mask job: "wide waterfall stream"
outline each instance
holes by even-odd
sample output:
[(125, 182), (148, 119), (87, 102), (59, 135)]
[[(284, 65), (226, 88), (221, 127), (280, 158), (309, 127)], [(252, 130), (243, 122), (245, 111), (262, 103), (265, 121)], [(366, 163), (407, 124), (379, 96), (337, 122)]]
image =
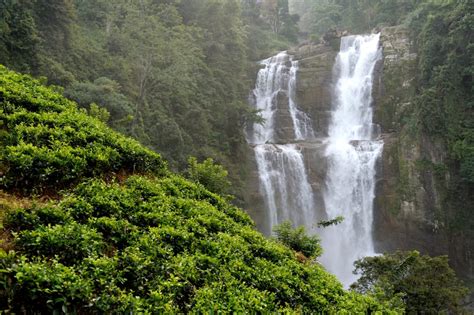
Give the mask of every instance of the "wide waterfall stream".
[[(310, 117), (298, 108), (295, 95), (298, 71), (298, 64), (289, 53), (284, 52), (263, 61), (250, 100), (265, 120), (265, 124), (255, 124), (247, 130), (247, 141), (253, 147), (258, 171), (260, 192), (265, 202), (265, 221), (264, 232), (270, 234), (273, 226), (289, 219), (296, 226), (305, 225), (310, 233), (320, 233), (324, 252), (321, 262), (347, 286), (357, 278), (352, 273), (354, 260), (374, 253), (372, 236), (373, 206), (375, 183), (375, 165), (383, 150), (383, 142), (378, 139), (378, 129), (372, 122), (372, 90), (373, 72), (376, 62), (382, 57), (379, 45), (379, 34), (363, 36), (349, 36), (341, 38), (341, 47), (334, 67), (332, 111), (327, 138), (316, 140)], [(323, 191), (320, 195), (323, 200), (316, 200), (316, 195), (308, 174), (308, 163), (321, 163), (304, 156), (303, 143), (325, 142), (323, 157), (327, 166)], [(315, 228), (317, 221), (340, 215), (345, 216), (342, 224), (321, 230)], [(323, 205), (323, 209), (318, 209), (318, 205)]]
[(369, 36), (351, 36), (342, 38), (340, 51), (337, 57), (334, 72), (335, 82), (332, 117), (329, 129), (328, 145), (326, 151), (328, 166), (324, 199), (327, 214), (330, 219), (341, 214), (345, 219), (342, 224), (325, 229), (322, 235), (323, 247), (325, 252), (321, 259), (324, 265), (340, 279), (346, 285), (351, 283), (357, 278), (352, 274), (353, 262), (362, 257), (374, 254), (372, 231), (373, 217), (373, 202), (375, 195), (375, 165), (382, 152), (383, 144), (382, 140), (375, 140), (379, 135), (378, 127), (372, 124), (372, 92), (373, 72), (376, 62), (381, 56), (381, 51), (379, 47), (379, 34)]

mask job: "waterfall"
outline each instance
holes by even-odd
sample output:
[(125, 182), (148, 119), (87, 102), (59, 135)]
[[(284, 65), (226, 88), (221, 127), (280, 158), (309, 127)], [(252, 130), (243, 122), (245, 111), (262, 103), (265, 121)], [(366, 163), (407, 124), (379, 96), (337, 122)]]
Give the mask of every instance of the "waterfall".
[(314, 134), (309, 117), (303, 112), (299, 110), (295, 100), (296, 77), (299, 63), (284, 51), (274, 56), (261, 62), (262, 67), (258, 73), (256, 85), (251, 95), (251, 101), (260, 112), (265, 121), (261, 124), (254, 124), (247, 133), (247, 141), (253, 146), (258, 170), (260, 185), (260, 192), (263, 196), (266, 208), (266, 227), (264, 232), (269, 234), (274, 225), (289, 220), (296, 225), (301, 225), (314, 220), (314, 197), (308, 178), (301, 149), (297, 142), (314, 138)]
[(325, 252), (322, 258), (323, 264), (347, 286), (357, 278), (352, 273), (354, 261), (365, 256), (374, 255), (374, 249), (372, 235), (373, 211), (373, 205), (375, 186), (375, 165), (383, 150), (383, 141), (377, 140), (378, 130), (372, 123), (372, 93), (373, 71), (376, 63), (381, 57), (381, 50), (379, 46), (379, 34), (365, 36), (350, 36), (342, 38), (340, 51), (337, 58), (334, 70), (334, 77), (335, 83), (333, 101), (333, 110), (329, 130), (328, 145), (326, 151), (328, 166), (324, 198), (327, 215), (331, 218), (341, 215), (345, 218), (344, 222), (337, 226), (331, 227), (322, 231), (323, 247)]
[(309, 222), (313, 222), (313, 195), (311, 187), (308, 180), (302, 154), (296, 145), (291, 144), (279, 145), (268, 144), (255, 146), (255, 153), (259, 174), (261, 192), (265, 198), (265, 202), (268, 212), (268, 222), (267, 231), (269, 232), (273, 226), (289, 219), (296, 226), (304, 225)]
[[(375, 165), (383, 150), (383, 143), (379, 138), (378, 129), (372, 122), (372, 91), (373, 71), (376, 63), (381, 57), (378, 34), (365, 36), (350, 36), (342, 38), (340, 51), (337, 58), (333, 73), (334, 86), (331, 118), (327, 139), (316, 139), (310, 117), (297, 106), (296, 98), (298, 63), (286, 52), (282, 52), (268, 59), (261, 61), (255, 87), (250, 96), (250, 101), (265, 120), (264, 124), (254, 124), (247, 129), (247, 140), (254, 151), (258, 173), (260, 194), (264, 198), (266, 227), (262, 227), (264, 233), (270, 234), (273, 226), (289, 219), (295, 226), (305, 225), (311, 233), (317, 232), (313, 227), (317, 221), (326, 218), (332, 219), (341, 215), (346, 219), (341, 224), (317, 231), (321, 235), (324, 253), (320, 261), (347, 286), (355, 280), (352, 270), (354, 261), (365, 256), (374, 254), (372, 234), (374, 192), (375, 188)], [(308, 170), (317, 163), (328, 166), (324, 175), (318, 178), (323, 183), (310, 183)], [(324, 152), (323, 157), (303, 156), (303, 146)], [(316, 191), (311, 184), (318, 188), (320, 198), (315, 199)]]

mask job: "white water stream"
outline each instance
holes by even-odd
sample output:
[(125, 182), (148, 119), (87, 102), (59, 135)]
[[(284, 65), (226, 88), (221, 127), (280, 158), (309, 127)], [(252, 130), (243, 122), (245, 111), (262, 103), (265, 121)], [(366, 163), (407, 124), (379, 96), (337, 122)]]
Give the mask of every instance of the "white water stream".
[(375, 165), (382, 152), (383, 144), (382, 140), (376, 140), (379, 135), (376, 127), (372, 123), (372, 92), (373, 72), (376, 62), (380, 59), (382, 54), (379, 45), (379, 34), (365, 36), (350, 36), (342, 38), (340, 51), (337, 58), (334, 70), (335, 85), (332, 117), (329, 129), (328, 146), (326, 150), (328, 165), (324, 198), (327, 214), (330, 219), (340, 215), (345, 218), (342, 224), (325, 229), (322, 235), (324, 254), (322, 258), (323, 264), (347, 286), (357, 279), (352, 273), (354, 261), (365, 256), (375, 255), (372, 235), (373, 213), (373, 202), (375, 195)]
[[(260, 110), (262, 116), (265, 120), (265, 124), (254, 124), (247, 137), (249, 143), (253, 145), (259, 174), (260, 186), (260, 192), (264, 197), (267, 213), (267, 224), (264, 232), (269, 233), (276, 224), (289, 220), (296, 225), (301, 225), (314, 220), (314, 196), (307, 176), (302, 153), (297, 144), (293, 142), (315, 138), (309, 117), (303, 112), (298, 109), (294, 100), (296, 79), (298, 64), (286, 52), (282, 52), (277, 55), (261, 62), (262, 69), (258, 73), (256, 84), (252, 97), (256, 108)], [(285, 140), (286, 144), (274, 144), (281, 141), (277, 138), (276, 129), (282, 126), (276, 126), (276, 117), (281, 112), (289, 114), (292, 126), (288, 126), (293, 132)]]

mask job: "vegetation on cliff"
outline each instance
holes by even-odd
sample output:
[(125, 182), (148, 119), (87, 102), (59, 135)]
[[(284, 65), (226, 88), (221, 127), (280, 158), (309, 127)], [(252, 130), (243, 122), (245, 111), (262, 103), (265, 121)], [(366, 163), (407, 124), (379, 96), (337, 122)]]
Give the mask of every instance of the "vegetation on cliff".
[(414, 103), (414, 118), (417, 123), (418, 131), (436, 141), (440, 139), (447, 149), (447, 159), (443, 165), (437, 165), (428, 160), (429, 169), (437, 174), (446, 191), (444, 205), (448, 214), (448, 227), (454, 231), (474, 236), (474, 218), (471, 213), (474, 206), (474, 197), (472, 193), (474, 189), (474, 110), (473, 76), (474, 36), (472, 30), (474, 23), (474, 3), (467, 1), (458, 2), (438, 6), (434, 5), (423, 7), (419, 10), (419, 18), (411, 22), (412, 27), (419, 53), (418, 68), (419, 72), (418, 83), (419, 96)]
[[(2, 246), (0, 253), (0, 310), (9, 312), (122, 313), (199, 312), (304, 312), (341, 313), (397, 310), (396, 305), (376, 302), (372, 297), (344, 291), (340, 283), (318, 264), (299, 260), (295, 252), (282, 244), (266, 238), (255, 230), (248, 215), (198, 183), (193, 183), (169, 172), (159, 155), (144, 148), (136, 142), (113, 131), (52, 89), (25, 75), (20, 75), (1, 67), (0, 78), (2, 144), (0, 166), (3, 192), (0, 199), (3, 219)], [(40, 199), (14, 203), (15, 194), (26, 190), (38, 192)], [(191, 175), (205, 172), (196, 162), (191, 161)]]

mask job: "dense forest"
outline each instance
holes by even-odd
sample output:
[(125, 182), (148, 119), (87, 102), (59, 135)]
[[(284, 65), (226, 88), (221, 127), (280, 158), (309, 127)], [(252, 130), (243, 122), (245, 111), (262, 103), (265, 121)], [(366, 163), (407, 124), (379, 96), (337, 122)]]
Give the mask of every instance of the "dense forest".
[(238, 162), (244, 142), (242, 129), (244, 124), (257, 118), (249, 108), (246, 99), (254, 74), (252, 61), (260, 59), (274, 51), (284, 49), (296, 40), (297, 29), (293, 17), (288, 14), (288, 1), (280, 1), (274, 6), (260, 7), (253, 1), (112, 1), (60, 1), (1, 1), (0, 6), (1, 36), (0, 61), (11, 68), (45, 78), (45, 82), (64, 88), (63, 94), (91, 112), (97, 113), (98, 108), (105, 108), (110, 114), (105, 116), (110, 126), (130, 136), (163, 155), (174, 169), (184, 170), (188, 156), (193, 155), (199, 158), (212, 157), (230, 169), (233, 180), (238, 183)]
[[(248, 174), (245, 126), (266, 123), (247, 100), (259, 67), (258, 61), (281, 51), (304, 45), (330, 45), (342, 35), (376, 32), (386, 26), (404, 25), (416, 50), (416, 97), (389, 123), (391, 132), (411, 134), (410, 139), (427, 139), (442, 145), (446, 158), (441, 164), (427, 157), (418, 164), (420, 171), (434, 173), (441, 191), (443, 209), (437, 210), (447, 228), (474, 240), (474, 130), (473, 69), (474, 3), (468, 0), (261, 0), (114, 0), (0, 0), (0, 213), (2, 232), (0, 247), (0, 311), (19, 313), (169, 313), (206, 312), (363, 313), (464, 313), (469, 291), (450, 267), (446, 256), (432, 258), (412, 250), (361, 259), (354, 264), (360, 279), (348, 291), (317, 261), (323, 250), (319, 238), (286, 222), (278, 226), (270, 239), (257, 231), (250, 216), (236, 206), (246, 206), (242, 199)], [(397, 193), (409, 194), (400, 183)], [(334, 221), (319, 222), (324, 226), (338, 224)]]

